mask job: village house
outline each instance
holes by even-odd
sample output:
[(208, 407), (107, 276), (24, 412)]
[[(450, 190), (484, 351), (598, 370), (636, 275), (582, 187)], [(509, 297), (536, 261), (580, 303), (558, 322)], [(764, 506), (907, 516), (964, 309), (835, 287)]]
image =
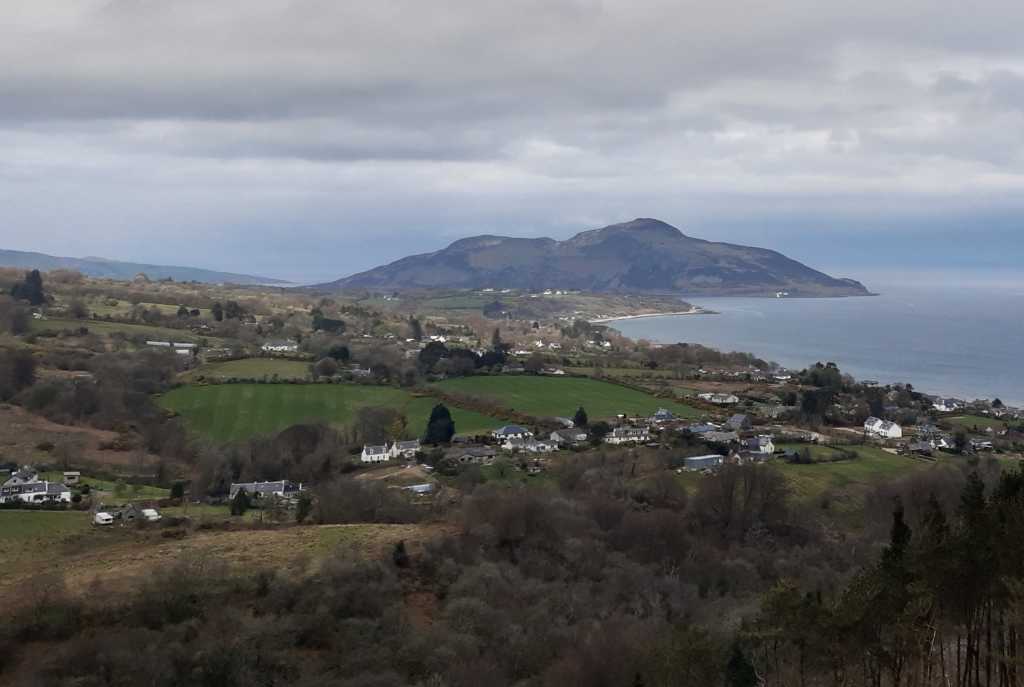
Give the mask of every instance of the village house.
[(932, 408), (940, 412), (954, 412), (960, 409), (964, 406), (964, 402), (957, 399), (949, 398), (938, 398), (933, 401)]
[(709, 423), (693, 423), (684, 428), (684, 431), (688, 431), (695, 435), (703, 435), (710, 432), (714, 432), (719, 430), (719, 426)]
[(80, 483), (81, 479), (81, 472), (77, 471), (64, 471), (63, 474), (63, 483), (66, 485), (76, 485)]
[(485, 446), (468, 448), (452, 451), (448, 455), (461, 464), (490, 464), (496, 456), (497, 452), (493, 447)]
[(587, 432), (579, 429), (570, 429), (566, 429), (556, 430), (551, 433), (549, 439), (553, 442), (559, 445), (576, 445), (586, 441), (588, 437)]
[(71, 503), (71, 490), (64, 484), (39, 480), (38, 474), (32, 467), (26, 466), (13, 473), (0, 487), (0, 503), (44, 504), (49, 503)]
[(771, 455), (775, 453), (775, 446), (773, 442), (773, 438), (769, 435), (761, 435), (746, 440), (742, 443), (745, 451), (767, 455)]
[(295, 341), (285, 340), (273, 340), (265, 342), (261, 347), (262, 352), (274, 353), (290, 353), (298, 351), (298, 345)]
[(17, 486), (39, 482), (38, 472), (30, 466), (24, 466), (13, 473), (12, 473), (8, 479), (3, 483), (2, 487)]
[(706, 442), (713, 443), (726, 444), (740, 440), (739, 439), (739, 434), (733, 431), (712, 431), (703, 433), (700, 437), (702, 439)]
[(515, 452), (546, 453), (558, 450), (557, 444), (545, 441), (538, 441), (531, 436), (524, 438), (511, 438), (507, 440), (502, 444), (501, 449), (506, 451)]
[(361, 462), (366, 463), (375, 463), (386, 462), (391, 459), (391, 454), (387, 444), (375, 446), (369, 445), (364, 445), (361, 455)]
[(734, 405), (738, 403), (740, 399), (735, 394), (719, 393), (702, 393), (697, 396), (698, 399), (717, 405)]
[(649, 428), (643, 426), (637, 427), (630, 426), (628, 427), (616, 427), (610, 434), (605, 437), (605, 443), (616, 445), (631, 443), (644, 443), (651, 440)]
[(291, 498), (296, 497), (302, 490), (302, 484), (292, 482), (288, 480), (281, 480), (277, 481), (244, 483), (233, 483), (230, 488), (229, 497), (234, 500), (239, 491), (244, 491), (254, 500), (270, 497)]
[(389, 456), (393, 459), (403, 458), (409, 460), (414, 459), (422, 447), (418, 439), (406, 441), (397, 441), (392, 444), (389, 450)]
[(506, 425), (492, 431), (492, 437), (501, 442), (505, 442), (512, 439), (525, 439), (534, 437), (533, 432), (519, 425)]
[(708, 469), (713, 469), (722, 465), (726, 457), (719, 454), (706, 454), (708, 455), (690, 456), (684, 458), (684, 469), (688, 471), (700, 471)]
[(733, 414), (725, 424), (727, 428), (737, 432), (749, 430), (752, 426), (752, 422), (750, 416), (745, 414)]
[(876, 417), (869, 417), (864, 424), (864, 430), (866, 434), (883, 439), (897, 439), (902, 438), (903, 434), (902, 429), (898, 424), (888, 421), (882, 420)]
[(665, 408), (659, 408), (649, 420), (651, 422), (657, 424), (674, 421), (675, 415)]

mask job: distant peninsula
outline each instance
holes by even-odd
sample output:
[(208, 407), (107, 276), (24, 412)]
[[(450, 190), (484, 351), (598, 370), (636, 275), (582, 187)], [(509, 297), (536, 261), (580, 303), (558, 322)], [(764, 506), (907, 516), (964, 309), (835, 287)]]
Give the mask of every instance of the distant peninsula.
[(54, 256), (41, 253), (0, 249), (0, 267), (4, 267), (50, 271), (60, 269), (74, 270), (91, 277), (129, 281), (141, 273), (154, 280), (171, 279), (178, 281), (192, 281), (211, 284), (228, 283), (239, 285), (287, 285), (285, 281), (261, 276), (231, 273), (193, 267), (158, 265), (119, 261), (98, 257), (75, 258)]
[(512, 288), (529, 290), (566, 289), (597, 293), (672, 294), (684, 296), (752, 296), (831, 297), (871, 295), (864, 285), (856, 280), (832, 277), (772, 250), (704, 240), (684, 235), (680, 230), (658, 219), (640, 219), (580, 233), (564, 242), (548, 238), (518, 238), (486, 235), (462, 239), (437, 252), (412, 256), (317, 287), (332, 290), (365, 289), (387, 289), (391, 290)]

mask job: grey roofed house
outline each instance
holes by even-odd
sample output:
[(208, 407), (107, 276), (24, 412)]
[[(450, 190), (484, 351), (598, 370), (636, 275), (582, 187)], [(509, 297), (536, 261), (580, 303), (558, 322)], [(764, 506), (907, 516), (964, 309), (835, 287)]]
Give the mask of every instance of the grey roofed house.
[(674, 414), (670, 411), (664, 408), (659, 408), (654, 414), (651, 419), (652, 421), (657, 422), (666, 422), (675, 419)]
[(705, 441), (717, 443), (728, 443), (739, 440), (739, 437), (737, 433), (733, 431), (713, 431), (704, 433), (702, 437)]
[(909, 444), (907, 448), (910, 452), (925, 455), (932, 455), (933, 447), (931, 443), (926, 441), (917, 441)]
[(512, 438), (521, 438), (532, 437), (533, 433), (529, 430), (519, 425), (505, 425), (493, 431), (492, 436), (499, 439)]
[(29, 466), (24, 466), (17, 470), (5, 481), (3, 486), (14, 486), (32, 483), (39, 482), (38, 472), (33, 468)]
[(435, 484), (429, 483), (410, 485), (402, 488), (417, 495), (424, 495), (433, 493)]
[(289, 497), (297, 495), (302, 489), (301, 483), (297, 484), (287, 480), (279, 480), (279, 481), (244, 483), (232, 483), (230, 490), (229, 497), (233, 499), (239, 491), (243, 490), (255, 498), (267, 497), (273, 495), (281, 497)]
[(752, 423), (749, 415), (743, 414), (733, 414), (725, 424), (725, 426), (735, 431), (740, 431), (752, 428)]
[(693, 434), (699, 435), (717, 431), (720, 429), (716, 426), (708, 423), (695, 423), (684, 428)]
[(448, 454), (453, 457), (460, 463), (484, 463), (493, 459), (497, 454), (496, 448), (487, 446), (479, 447), (468, 447), (464, 449), (452, 451)]
[(724, 461), (724, 456), (717, 454), (707, 454), (707, 455), (684, 457), (684, 466), (686, 470), (702, 470), (720, 466)]
[(562, 429), (553, 431), (550, 436), (550, 440), (560, 444), (573, 444), (586, 441), (588, 437), (587, 432), (579, 429)]

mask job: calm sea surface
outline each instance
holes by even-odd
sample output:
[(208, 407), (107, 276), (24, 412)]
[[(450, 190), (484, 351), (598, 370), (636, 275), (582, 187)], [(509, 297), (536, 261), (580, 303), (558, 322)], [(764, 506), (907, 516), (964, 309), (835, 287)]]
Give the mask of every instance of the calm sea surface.
[(724, 350), (747, 351), (791, 368), (800, 368), (818, 361), (833, 361), (857, 378), (891, 382), (909, 382), (922, 392), (973, 398), (1000, 398), (1007, 403), (1024, 406), (1024, 286), (1000, 288), (976, 288), (895, 286), (886, 288), (874, 285), (884, 295), (860, 298), (818, 299), (692, 298), (692, 302), (721, 314), (713, 315), (663, 317), (618, 321), (610, 324), (627, 336), (663, 343), (696, 342)]

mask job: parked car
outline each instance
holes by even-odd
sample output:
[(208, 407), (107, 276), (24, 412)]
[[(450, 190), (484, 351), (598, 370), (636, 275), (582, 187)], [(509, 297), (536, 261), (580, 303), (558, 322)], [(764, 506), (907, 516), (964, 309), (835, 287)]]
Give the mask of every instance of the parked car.
[(154, 522), (162, 520), (162, 516), (157, 510), (150, 508), (142, 509), (142, 514), (147, 522)]
[(104, 526), (113, 525), (115, 520), (114, 516), (109, 513), (103, 512), (96, 512), (93, 517), (93, 525)]

